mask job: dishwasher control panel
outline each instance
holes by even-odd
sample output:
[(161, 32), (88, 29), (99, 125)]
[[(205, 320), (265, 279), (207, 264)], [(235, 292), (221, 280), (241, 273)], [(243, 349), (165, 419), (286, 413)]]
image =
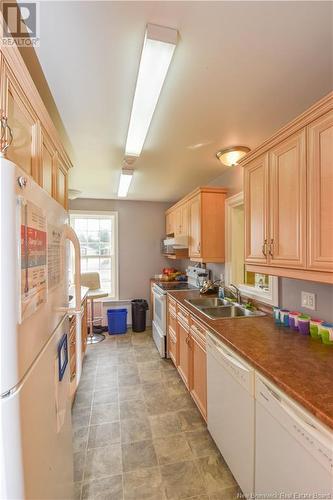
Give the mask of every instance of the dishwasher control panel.
[(266, 408), (269, 413), (313, 456), (333, 475), (333, 434), (316, 421), (302, 409), (267, 381), (256, 374), (255, 386), (256, 388), (255, 393), (256, 401)]

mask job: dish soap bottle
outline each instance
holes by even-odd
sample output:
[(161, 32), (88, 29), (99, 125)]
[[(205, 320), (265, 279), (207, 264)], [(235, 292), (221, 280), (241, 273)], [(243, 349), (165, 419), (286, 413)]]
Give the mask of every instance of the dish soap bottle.
[(224, 289), (225, 284), (224, 280), (224, 276), (222, 273), (220, 276), (220, 280), (218, 292), (218, 296), (220, 299), (224, 299), (225, 298)]

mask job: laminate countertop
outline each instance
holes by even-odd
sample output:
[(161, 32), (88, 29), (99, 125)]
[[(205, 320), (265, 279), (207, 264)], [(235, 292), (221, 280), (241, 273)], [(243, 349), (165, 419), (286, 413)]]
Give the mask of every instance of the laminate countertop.
[(304, 336), (288, 328), (277, 326), (271, 316), (248, 318), (211, 320), (185, 301), (185, 299), (201, 297), (199, 291), (171, 291), (167, 293), (184, 307), (198, 320), (262, 374), (321, 421), (333, 430), (333, 347), (314, 340), (309, 336)]

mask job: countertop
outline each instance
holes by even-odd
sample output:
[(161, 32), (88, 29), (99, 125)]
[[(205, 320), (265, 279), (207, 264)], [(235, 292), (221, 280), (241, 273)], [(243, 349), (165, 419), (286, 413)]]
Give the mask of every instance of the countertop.
[[(69, 290), (68, 294), (73, 296), (72, 300), (69, 303), (68, 307), (71, 308), (75, 308), (75, 287), (74, 285), (70, 287), (69, 286)], [(81, 286), (81, 305), (89, 290), (89, 288), (87, 287)]]
[(186, 298), (198, 298), (200, 295), (199, 291), (171, 291), (167, 293), (190, 311), (197, 319), (261, 373), (292, 398), (298, 402), (327, 426), (333, 429), (333, 346), (328, 346), (314, 340), (309, 336), (304, 336), (288, 328), (277, 326), (271, 316), (252, 318), (228, 319), (211, 320), (185, 301)]

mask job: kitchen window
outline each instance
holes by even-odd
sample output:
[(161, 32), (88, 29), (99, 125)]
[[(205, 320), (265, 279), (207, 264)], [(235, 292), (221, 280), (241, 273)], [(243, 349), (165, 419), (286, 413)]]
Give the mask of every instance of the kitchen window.
[(118, 257), (118, 244), (117, 246), (118, 235), (117, 212), (77, 212), (75, 211), (70, 213), (70, 222), (77, 235), (80, 242), (81, 250), (81, 272), (98, 272), (100, 276), (101, 288), (109, 293), (109, 298), (118, 299), (118, 267), (117, 263)]

